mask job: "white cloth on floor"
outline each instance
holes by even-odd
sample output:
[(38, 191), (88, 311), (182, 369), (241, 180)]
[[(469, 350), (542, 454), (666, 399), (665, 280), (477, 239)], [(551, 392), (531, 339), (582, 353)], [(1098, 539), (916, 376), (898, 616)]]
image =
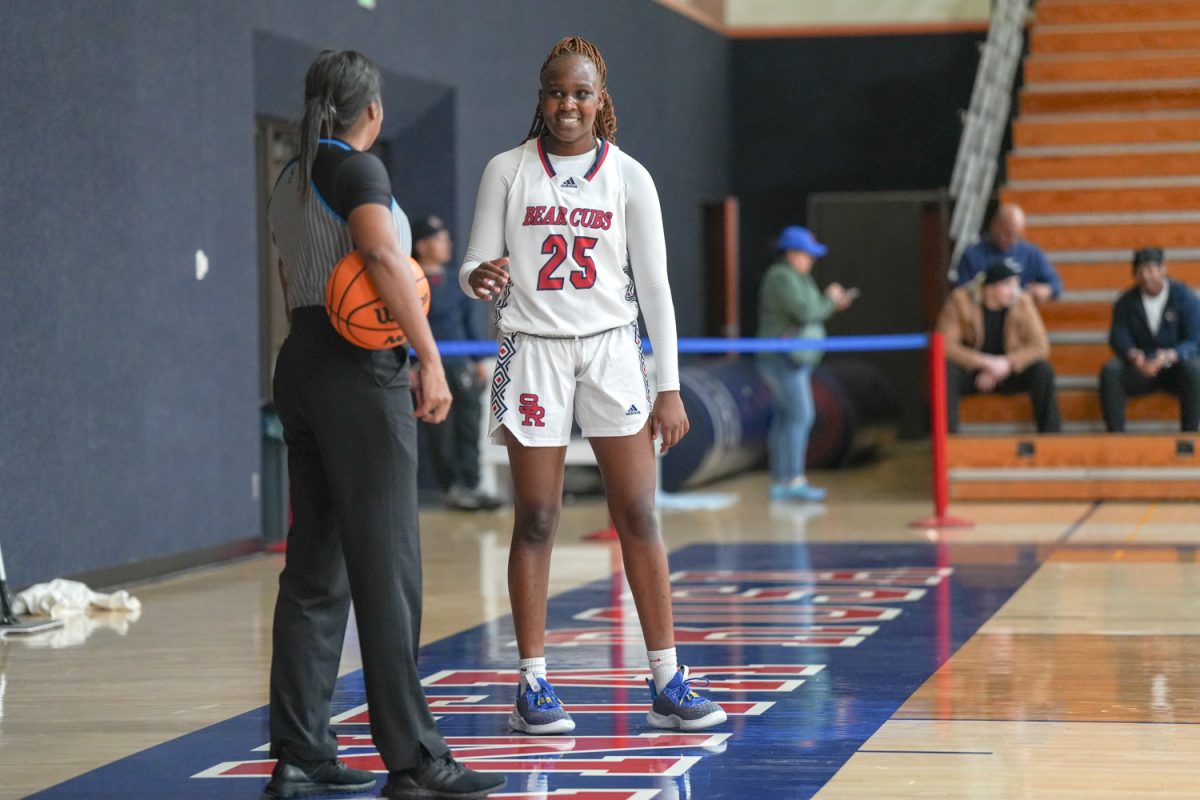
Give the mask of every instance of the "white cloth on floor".
[(123, 589), (110, 594), (95, 592), (81, 582), (58, 579), (45, 583), (36, 584), (18, 593), (14, 599), (14, 613), (19, 614), (31, 614), (48, 615), (55, 620), (83, 613), (90, 605), (109, 610), (136, 611), (141, 609), (141, 602)]

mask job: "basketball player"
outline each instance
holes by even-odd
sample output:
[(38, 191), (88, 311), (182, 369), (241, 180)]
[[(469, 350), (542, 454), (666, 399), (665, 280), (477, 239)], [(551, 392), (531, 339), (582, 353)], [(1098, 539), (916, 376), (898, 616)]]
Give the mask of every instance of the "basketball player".
[[(551, 549), (561, 509), (565, 454), (574, 418), (590, 441), (604, 480), (611, 517), (620, 539), (625, 568), (642, 626), (651, 672), (649, 722), (656, 727), (698, 730), (724, 722), (725, 710), (695, 693), (686, 667), (677, 666), (666, 553), (654, 514), (655, 482), (654, 438), (660, 438), (663, 453), (689, 430), (678, 388), (677, 343), (659, 200), (648, 171), (615, 145), (616, 117), (605, 84), (606, 66), (597, 48), (574, 36), (556, 44), (541, 67), (538, 106), (526, 142), (491, 159), (481, 179), (473, 227), (459, 282), (470, 296), (494, 300), (501, 339), (494, 379), (490, 421), (490, 439), (509, 448), (516, 517), (507, 573), (522, 674), (509, 726), (518, 731), (537, 734), (568, 733), (575, 727), (547, 678), (544, 638)], [(637, 325), (639, 300), (656, 353), (658, 394), (652, 407)]]
[[(278, 357), (273, 389), (289, 452), (289, 477), (293, 514), (275, 614), (270, 695), (271, 754), (278, 761), (265, 793), (277, 797), (369, 791), (376, 782), (373, 773), (349, 768), (337, 758), (338, 743), (329, 725), (331, 702), (351, 599), (355, 606), (373, 741), (390, 773), (382, 794), (391, 798), (481, 798), (505, 780), (464, 769), (452, 757), (429, 712), (417, 670), (422, 591), (416, 491), (416, 419), (440, 423), (452, 402), (438, 352), (425, 318), (407, 260), (409, 226), (392, 197), (388, 175), (378, 158), (366, 152), (378, 137), (383, 117), (378, 68), (360, 53), (325, 51), (311, 65), (306, 76), (301, 155), (284, 169), (269, 201), (269, 223), (280, 254), (280, 272), (291, 314), (291, 330)], [(373, 351), (355, 347), (336, 333), (323, 307), (324, 287), (333, 266), (352, 249), (357, 249), (374, 284), (421, 359), (415, 412), (406, 368), (407, 348)]]

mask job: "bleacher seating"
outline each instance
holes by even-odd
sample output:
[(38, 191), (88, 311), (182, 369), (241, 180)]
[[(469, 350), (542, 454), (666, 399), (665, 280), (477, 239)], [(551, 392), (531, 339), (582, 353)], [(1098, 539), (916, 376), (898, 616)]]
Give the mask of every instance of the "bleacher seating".
[[(1075, 460), (1079, 469), (1091, 469), (1128, 450), (1174, 442), (1179, 420), (1177, 399), (1164, 394), (1135, 399), (1129, 405), (1129, 431), (1162, 437), (1104, 436), (1097, 387), (1099, 369), (1111, 355), (1106, 342), (1112, 301), (1131, 284), (1130, 255), (1135, 248), (1154, 245), (1166, 248), (1170, 275), (1200, 288), (1200, 3), (1193, 0), (1038, 0), (1023, 82), (1001, 201), (1021, 204), (1028, 216), (1028, 238), (1046, 250), (1065, 282), (1064, 297), (1042, 309), (1050, 336), (1065, 432), (1092, 436), (1062, 436), (1063, 446), (1039, 445), (1036, 450)], [(1187, 488), (1198, 497), (1196, 481), (1117, 480), (1136, 474), (1139, 464), (1126, 464), (1103, 480), (1032, 480), (964, 481), (963, 475), (985, 476), (987, 469), (1017, 469), (1006, 461), (991, 466), (975, 461), (1011, 451), (1032, 432), (1032, 414), (1026, 397), (967, 397), (961, 406), (962, 435), (951, 439), (952, 466), (956, 454), (971, 453), (970, 466), (959, 459), (957, 478), (950, 473), (954, 497), (1011, 497), (1176, 496)], [(1021, 462), (1024, 476), (1040, 475), (1030, 463)], [(1139, 494), (1144, 483), (1161, 484), (1149, 494)], [(1002, 438), (977, 438), (978, 434), (1008, 434)]]

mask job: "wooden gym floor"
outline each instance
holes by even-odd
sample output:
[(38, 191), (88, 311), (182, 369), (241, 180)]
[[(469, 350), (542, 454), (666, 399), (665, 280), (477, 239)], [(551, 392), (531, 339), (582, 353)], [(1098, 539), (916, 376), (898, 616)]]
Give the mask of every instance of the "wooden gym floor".
[[(813, 476), (831, 492), (823, 507), (768, 504), (764, 473), (745, 475), (702, 490), (734, 496), (734, 504), (717, 510), (665, 510), (662, 519), (676, 570), (731, 570), (720, 581), (777, 581), (771, 570), (807, 571), (871, 563), (881, 586), (906, 583), (902, 573), (926, 556), (952, 578), (928, 581), (929, 594), (853, 648), (679, 646), (692, 664), (827, 664), (793, 693), (796, 705), (734, 720), (707, 755), (649, 778), (599, 779), (549, 760), (508, 779), (510, 797), (748, 798), (751, 785), (770, 789), (757, 796), (840, 798), (1116, 798), (1200, 797), (1200, 503), (962, 503), (951, 510), (978, 523), (973, 529), (936, 532), (909, 528), (907, 522), (929, 513), (927, 449), (904, 445), (885, 463)], [(180, 788), (138, 789), (145, 751), (170, 741), (199, 742), (208, 728), (266, 704), (271, 618), (280, 556), (264, 555), (132, 587), (145, 606), (138, 620), (114, 613), (41, 637), (0, 640), (0, 797), (258, 797), (262, 780), (196, 781), (193, 767), (179, 768)], [(430, 510), (422, 516), (426, 575), (423, 675), (444, 667), (454, 642), (474, 642), (474, 655), (452, 666), (509, 669), (515, 661), (506, 636), (505, 562), (511, 515), (506, 511), (476, 515)], [(551, 627), (573, 626), (569, 597), (593, 603), (582, 587), (616, 587), (612, 547), (581, 538), (607, 521), (601, 504), (591, 499), (565, 507), (552, 576)], [(470, 732), (503, 735), (503, 716), (476, 715)], [(823, 574), (809, 590), (808, 614), (820, 609)], [(352, 678), (358, 667), (352, 633), (342, 668)], [(555, 664), (592, 649), (550, 650), (552, 680)], [(266, 758), (234, 747), (218, 760)], [(609, 735), (614, 724), (602, 715), (585, 720)], [(705, 580), (701, 572), (680, 572), (679, 583)], [(683, 589), (675, 609), (686, 617), (689, 590)], [(511, 688), (503, 685), (492, 702), (510, 703)], [(626, 663), (636, 667), (640, 650), (630, 644)], [(643, 731), (639, 716), (617, 730)], [(450, 715), (440, 723), (447, 731), (464, 719)], [(817, 734), (798, 732), (823, 719)], [(559, 687), (570, 708), (572, 691)]]

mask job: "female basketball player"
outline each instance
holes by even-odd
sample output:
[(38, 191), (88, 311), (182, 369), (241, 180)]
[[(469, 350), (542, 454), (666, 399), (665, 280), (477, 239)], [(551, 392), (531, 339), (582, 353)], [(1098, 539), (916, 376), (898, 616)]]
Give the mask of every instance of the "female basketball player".
[[(668, 282), (661, 212), (655, 187), (645, 168), (615, 146), (616, 117), (605, 85), (606, 67), (598, 50), (588, 41), (572, 36), (556, 44), (541, 67), (538, 105), (526, 143), (493, 158), (482, 175), (471, 238), (459, 279), (468, 295), (495, 301), (502, 339), (493, 384), (490, 426), (492, 442), (507, 445), (514, 484), (516, 517), (509, 561), (509, 586), (522, 675), (509, 725), (516, 730), (535, 734), (568, 733), (575, 727), (547, 679), (544, 643), (550, 555), (561, 507), (565, 453), (574, 416), (594, 450), (606, 488), (610, 514), (620, 539), (625, 567), (642, 627), (652, 674), (650, 723), (656, 727), (699, 730), (725, 721), (723, 709), (693, 692), (686, 667), (676, 667), (667, 555), (654, 515), (655, 482), (654, 438), (660, 438), (663, 453), (689, 429), (679, 392), (675, 321)], [(656, 353), (658, 395), (652, 407), (636, 319), (639, 301)]]
[[(265, 791), (276, 797), (366, 791), (374, 786), (374, 774), (349, 768), (336, 758), (339, 746), (329, 726), (330, 708), (350, 602), (355, 604), (373, 741), (390, 772), (384, 797), (478, 798), (504, 783), (504, 779), (472, 772), (454, 761), (429, 712), (417, 670), (422, 591), (416, 493), (416, 417), (434, 423), (445, 418), (452, 397), (407, 264), (408, 224), (392, 197), (389, 178), (380, 160), (367, 152), (379, 134), (383, 116), (378, 68), (360, 53), (325, 51), (310, 66), (306, 79), (301, 155), (284, 169), (270, 199), (269, 222), (280, 253), (280, 272), (291, 313), (291, 331), (279, 354), (274, 380), (275, 398), (289, 451), (289, 475), (293, 514), (275, 614), (270, 700), (271, 755), (279, 760)], [(323, 304), (324, 287), (333, 266), (352, 249), (360, 251), (369, 275), (421, 358), (417, 409), (413, 410), (406, 365), (407, 349), (368, 351), (343, 340), (330, 325)]]

